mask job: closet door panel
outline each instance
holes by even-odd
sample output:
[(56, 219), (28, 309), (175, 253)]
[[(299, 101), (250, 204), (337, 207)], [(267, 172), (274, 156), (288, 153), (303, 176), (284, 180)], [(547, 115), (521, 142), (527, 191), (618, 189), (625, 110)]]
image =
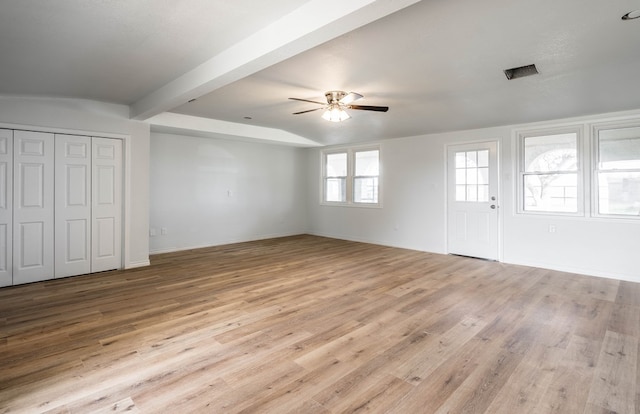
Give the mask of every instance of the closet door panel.
[(92, 260), (91, 271), (96, 272), (120, 268), (121, 264), (122, 204), (122, 141), (117, 139), (98, 138), (94, 137), (92, 141), (92, 216)]
[(13, 170), (12, 166), (13, 152), (13, 130), (0, 129), (0, 287), (4, 286), (8, 286), (12, 284), (12, 252), (13, 238), (12, 234), (13, 220), (12, 208), (13, 178)]
[(54, 138), (53, 134), (25, 131), (14, 131), (14, 162), (13, 239), (13, 285), (49, 279), (54, 276)]
[(55, 198), (55, 278), (89, 273), (91, 269), (91, 161), (92, 154), (91, 147), (91, 137), (63, 135), (55, 135), (55, 179), (56, 183)]

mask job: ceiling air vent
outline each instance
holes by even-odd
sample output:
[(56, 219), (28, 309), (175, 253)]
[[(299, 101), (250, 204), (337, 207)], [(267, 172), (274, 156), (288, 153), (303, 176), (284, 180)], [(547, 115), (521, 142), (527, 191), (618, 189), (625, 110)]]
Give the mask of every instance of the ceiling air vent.
[(534, 75), (539, 73), (534, 63), (530, 65), (503, 70), (508, 80), (510, 80), (524, 77)]

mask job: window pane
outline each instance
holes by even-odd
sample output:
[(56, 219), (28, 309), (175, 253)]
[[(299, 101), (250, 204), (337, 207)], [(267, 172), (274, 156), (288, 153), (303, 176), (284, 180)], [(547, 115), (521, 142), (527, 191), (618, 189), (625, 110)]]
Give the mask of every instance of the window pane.
[(359, 203), (378, 203), (378, 177), (366, 177), (362, 178), (354, 178), (354, 202)]
[(640, 172), (608, 172), (598, 174), (599, 196), (599, 214), (610, 214), (640, 216)]
[(456, 172), (456, 184), (458, 185), (462, 185), (466, 183), (466, 170), (464, 169), (457, 169)]
[(370, 151), (361, 151), (355, 153), (355, 176), (375, 176), (379, 175), (379, 150), (372, 150)]
[(478, 176), (476, 168), (469, 168), (471, 169), (467, 169), (467, 184), (477, 184), (477, 176)]
[(478, 167), (488, 167), (489, 163), (489, 151), (487, 150), (480, 150), (482, 151), (478, 151), (478, 155), (477, 162)]
[(466, 165), (468, 168), (471, 167), (476, 167), (477, 165), (477, 151), (467, 151), (466, 154), (467, 160)]
[(489, 182), (489, 169), (487, 168), (478, 168), (478, 183), (481, 184), (488, 184)]
[(464, 185), (457, 185), (456, 188), (456, 201), (466, 201), (466, 186)]
[(524, 176), (524, 210), (529, 211), (558, 212), (577, 212), (577, 174), (533, 174)]
[(455, 155), (455, 160), (456, 168), (465, 168), (466, 166), (466, 153), (464, 152), (457, 152)]
[(599, 169), (640, 169), (640, 127), (624, 128), (599, 131)]
[(347, 173), (347, 153), (337, 153), (333, 154), (326, 154), (326, 177), (346, 177)]
[(346, 202), (346, 178), (326, 178), (325, 195), (325, 201), (332, 202)]
[(525, 172), (578, 171), (577, 152), (577, 133), (568, 133), (562, 134), (540, 136), (524, 137), (524, 144)]

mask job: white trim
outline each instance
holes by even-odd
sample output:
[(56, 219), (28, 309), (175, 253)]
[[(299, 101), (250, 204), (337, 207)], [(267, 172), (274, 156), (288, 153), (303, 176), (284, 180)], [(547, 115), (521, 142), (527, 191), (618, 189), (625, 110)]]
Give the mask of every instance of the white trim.
[(60, 128), (41, 126), (33, 126), (20, 124), (16, 124), (0, 122), (0, 128), (26, 131), (41, 132), (57, 134), (71, 135), (86, 136), (106, 138), (123, 139), (130, 138), (130, 135), (126, 134), (122, 134), (91, 131), (65, 128)]
[[(515, 140), (515, 154), (514, 161), (515, 170), (514, 175), (516, 200), (514, 204), (515, 208), (515, 214), (547, 216), (580, 217), (585, 217), (587, 214), (587, 207), (586, 198), (589, 192), (585, 190), (586, 175), (588, 170), (585, 168), (588, 161), (588, 146), (585, 141), (586, 140), (584, 123), (571, 123), (557, 126), (550, 126), (543, 128), (533, 128), (513, 129), (512, 136)], [(538, 211), (526, 210), (524, 207), (524, 191), (523, 180), (525, 175), (524, 156), (524, 139), (532, 137), (567, 134), (576, 133), (576, 155), (578, 167), (575, 172), (577, 177), (577, 212), (547, 211)]]
[(445, 254), (450, 254), (449, 249), (448, 237), (449, 233), (449, 188), (449, 151), (451, 147), (464, 147), (469, 146), (470, 148), (482, 144), (495, 144), (496, 152), (495, 156), (496, 170), (496, 188), (497, 224), (496, 234), (497, 240), (497, 244), (496, 261), (501, 262), (503, 258), (503, 220), (504, 215), (502, 213), (503, 207), (502, 171), (501, 138), (487, 139), (471, 140), (459, 142), (445, 143), (444, 148), (444, 166), (445, 170), (444, 177), (444, 200), (445, 204), (444, 209), (444, 242)]
[[(382, 183), (383, 171), (383, 152), (379, 143), (371, 143), (353, 146), (338, 146), (324, 149), (320, 151), (320, 194), (319, 198), (321, 206), (361, 208), (383, 208), (383, 187)], [(366, 151), (378, 151), (379, 174), (378, 175), (378, 203), (370, 203), (354, 202), (354, 195), (355, 163), (355, 153)], [(327, 155), (343, 153), (347, 155), (347, 176), (345, 177), (346, 187), (346, 202), (337, 202), (325, 201), (326, 159)]]
[[(596, 122), (588, 124), (591, 141), (591, 150), (592, 154), (590, 167), (591, 193), (591, 217), (598, 219), (621, 221), (619, 220), (627, 220), (631, 222), (636, 222), (640, 219), (640, 215), (636, 216), (619, 214), (603, 214), (599, 212), (599, 172), (614, 172), (617, 170), (600, 170), (599, 165), (599, 131), (606, 130), (632, 128), (640, 128), (640, 118), (634, 118), (621, 121)], [(640, 169), (629, 169), (632, 171), (640, 171)]]
[(304, 233), (278, 233), (263, 235), (247, 238), (233, 238), (221, 240), (220, 242), (210, 243), (181, 247), (170, 247), (152, 250), (148, 254), (153, 255), (177, 252), (191, 250), (235, 244), (240, 243), (246, 243), (254, 241), (267, 240), (277, 238), (298, 236), (308, 234), (303, 232)]
[[(130, 136), (123, 138), (123, 160), (122, 160), (124, 169), (123, 174), (123, 197), (122, 238), (122, 265), (124, 269), (138, 267), (131, 261), (130, 254), (130, 232), (131, 210), (131, 191), (132, 187), (131, 180), (132, 163), (131, 150), (131, 137)], [(148, 264), (148, 259), (146, 261)]]
[(542, 261), (532, 260), (520, 260), (516, 262), (510, 261), (504, 263), (512, 265), (517, 265), (537, 268), (542, 269), (546, 269), (576, 274), (603, 278), (640, 283), (640, 277), (637, 275), (621, 273), (612, 273), (607, 271), (597, 270), (590, 268), (585, 268), (578, 266), (570, 266), (560, 265), (560, 266)]
[(150, 266), (150, 260), (142, 260), (144, 261), (131, 262), (123, 269), (132, 269), (139, 268), (143, 267)]

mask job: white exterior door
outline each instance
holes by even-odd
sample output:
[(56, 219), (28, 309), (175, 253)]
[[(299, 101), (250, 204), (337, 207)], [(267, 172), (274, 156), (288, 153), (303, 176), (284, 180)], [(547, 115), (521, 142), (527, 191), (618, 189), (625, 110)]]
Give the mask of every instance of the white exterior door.
[(117, 139), (98, 138), (94, 137), (92, 141), (92, 213), (93, 217), (92, 224), (92, 258), (91, 271), (96, 272), (121, 268), (122, 198), (122, 141)]
[(484, 142), (478, 143), (449, 146), (447, 152), (447, 182), (448, 188), (447, 215), (448, 219), (447, 228), (448, 252), (452, 254), (456, 254), (493, 260), (498, 260), (498, 206), (498, 154), (496, 142)]
[(54, 269), (54, 134), (26, 131), (14, 131), (14, 188), (13, 269), (13, 285), (49, 279), (53, 277)]
[(91, 137), (62, 135), (55, 135), (55, 179), (56, 183), (55, 196), (55, 278), (91, 273), (91, 161), (92, 157), (91, 144)]
[(13, 130), (0, 129), (0, 287), (11, 285), (13, 281), (12, 276), (12, 251), (13, 239), (12, 235), (13, 219), (12, 209), (13, 179)]

